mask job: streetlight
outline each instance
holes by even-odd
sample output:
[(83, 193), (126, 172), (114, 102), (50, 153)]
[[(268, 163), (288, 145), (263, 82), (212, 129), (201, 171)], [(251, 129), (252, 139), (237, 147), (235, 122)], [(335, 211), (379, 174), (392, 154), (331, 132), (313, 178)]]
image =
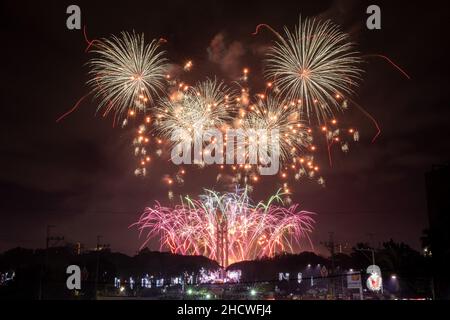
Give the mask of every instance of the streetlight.
[(255, 289), (252, 289), (250, 292), (251, 297), (252, 296), (255, 296), (256, 294), (257, 293)]
[(391, 284), (392, 288), (397, 294), (397, 295), (401, 297), (401, 292), (400, 283), (399, 283), (397, 275), (393, 274), (390, 278), (391, 280)]

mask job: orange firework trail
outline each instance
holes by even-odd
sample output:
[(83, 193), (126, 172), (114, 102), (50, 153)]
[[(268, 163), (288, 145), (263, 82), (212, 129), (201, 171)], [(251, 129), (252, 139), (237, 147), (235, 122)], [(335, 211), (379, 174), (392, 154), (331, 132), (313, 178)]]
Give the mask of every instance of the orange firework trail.
[(396, 69), (409, 80), (411, 79), (411, 78), (407, 72), (397, 64), (394, 62), (388, 57), (384, 55), (380, 54), (371, 54), (369, 55), (364, 56), (367, 57), (375, 57), (384, 59), (386, 61), (392, 66)]
[(271, 31), (272, 33), (278, 37), (278, 38), (283, 39), (279, 33), (269, 25), (262, 23), (264, 24), (259, 24), (257, 25), (254, 33), (251, 34), (255, 36), (258, 35), (260, 29), (264, 27)]
[(85, 52), (88, 52), (91, 47), (97, 40), (95, 39), (91, 41), (88, 39), (87, 34), (87, 27), (88, 26), (84, 25), (83, 32), (84, 38), (87, 44), (87, 46), (85, 50)]
[[(76, 104), (69, 110), (56, 119), (57, 124), (59, 122), (72, 113), (78, 108), (81, 103), (90, 93), (88, 93), (78, 100)], [(83, 30), (83, 35), (85, 40), (87, 44), (85, 51), (87, 53), (91, 47), (97, 40), (89, 40), (87, 34), (87, 27), (88, 26), (84, 25)]]
[(74, 107), (69, 110), (59, 117), (56, 121), (57, 123), (59, 122), (72, 113), (78, 108), (81, 103), (86, 97), (90, 95), (90, 93), (88, 93), (78, 100)]

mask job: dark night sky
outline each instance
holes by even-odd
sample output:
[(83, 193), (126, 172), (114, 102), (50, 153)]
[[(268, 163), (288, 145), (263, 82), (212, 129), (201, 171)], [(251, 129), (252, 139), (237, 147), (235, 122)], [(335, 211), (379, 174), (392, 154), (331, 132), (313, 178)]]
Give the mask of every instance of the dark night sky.
[[(123, 30), (144, 32), (147, 38), (167, 38), (170, 58), (179, 63), (191, 57), (197, 66), (197, 78), (217, 75), (231, 82), (234, 69), (250, 66), (257, 86), (261, 73), (261, 59), (253, 49), (274, 39), (266, 31), (256, 38), (250, 35), (258, 23), (267, 23), (279, 30), (285, 25), (292, 26), (297, 23), (299, 14), (332, 19), (350, 33), (363, 54), (380, 53), (387, 55), (400, 64), (413, 77), (409, 81), (380, 59), (366, 59), (364, 79), (355, 97), (380, 123), (383, 133), (373, 145), (370, 140), (375, 131), (370, 121), (355, 109), (346, 115), (361, 131), (361, 140), (346, 157), (337, 153), (332, 169), (322, 164), (327, 188), (306, 182), (296, 185), (293, 199), (306, 209), (318, 213), (316, 230), (312, 238), (316, 244), (328, 238), (328, 232), (333, 231), (337, 240), (344, 242), (369, 241), (372, 232), (374, 242), (392, 239), (406, 242), (419, 249), (419, 237), (427, 222), (424, 175), (432, 166), (449, 160), (448, 128), (450, 112), (447, 100), (449, 84), (448, 39), (450, 15), (444, 4), (429, 1), (414, 5), (408, 1), (216, 1), (129, 1), (1, 1), (1, 20), (2, 92), (0, 96), (2, 109), (0, 175), (0, 252), (15, 246), (44, 247), (46, 224), (56, 225), (54, 232), (74, 241), (81, 241), (88, 247), (94, 246), (98, 233), (116, 250), (133, 254), (141, 245), (136, 232), (127, 227), (137, 219), (144, 207), (159, 199), (167, 200), (167, 188), (160, 183), (160, 176), (165, 170), (161, 162), (151, 168), (152, 174), (144, 180), (133, 176), (134, 160), (130, 143), (132, 129), (112, 128), (112, 120), (95, 116), (95, 102), (89, 100), (61, 123), (55, 123), (55, 119), (71, 107), (88, 90), (84, 84), (87, 78), (85, 46), (82, 32), (66, 30), (66, 6), (77, 3), (82, 9), (82, 24), (87, 26), (90, 38), (109, 36)], [(227, 43), (239, 42), (245, 51), (224, 74), (218, 65), (208, 61), (207, 48), (216, 34), (223, 34)], [(220, 189), (211, 170), (194, 172), (184, 188), (176, 191), (197, 196), (203, 187)], [(370, 31), (365, 28), (366, 6), (373, 3), (380, 5), (382, 12), (382, 30)], [(269, 179), (259, 186), (254, 196), (258, 200), (277, 190), (276, 184)]]

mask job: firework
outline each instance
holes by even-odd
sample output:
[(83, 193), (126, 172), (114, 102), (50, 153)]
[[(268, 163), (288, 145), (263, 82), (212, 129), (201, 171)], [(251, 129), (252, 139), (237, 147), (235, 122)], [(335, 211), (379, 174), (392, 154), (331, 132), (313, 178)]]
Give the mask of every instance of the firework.
[(273, 85), (286, 99), (297, 102), (310, 120), (314, 113), (318, 121), (322, 123), (332, 117), (335, 109), (342, 110), (341, 102), (337, 97), (347, 94), (351, 94), (360, 77), (361, 70), (358, 66), (361, 60), (353, 49), (354, 45), (350, 42), (347, 34), (340, 31), (339, 27), (328, 21), (320, 21), (300, 18), (298, 27), (292, 32), (285, 27), (285, 36), (278, 35), (278, 40), (271, 48), (268, 55), (265, 73), (273, 81)]
[(98, 110), (103, 110), (105, 115), (112, 112), (117, 116), (122, 117), (130, 112), (145, 111), (145, 104), (153, 100), (164, 87), (165, 76), (168, 66), (164, 57), (164, 52), (159, 50), (159, 43), (155, 40), (147, 45), (144, 40), (144, 36), (133, 33), (122, 32), (119, 37), (113, 36), (109, 39), (97, 40), (92, 51), (97, 56), (89, 61), (91, 79), (88, 83), (99, 102)]
[(288, 208), (277, 206), (273, 202), (280, 199), (278, 194), (272, 197), (267, 203), (251, 204), (246, 191), (242, 192), (220, 194), (206, 189), (206, 194), (201, 196), (199, 200), (192, 200), (188, 197), (179, 205), (174, 208), (164, 207), (158, 204), (151, 208), (146, 208), (144, 213), (136, 224), (141, 234), (145, 232), (147, 237), (143, 247), (154, 237), (160, 236), (161, 249), (168, 248), (174, 253), (189, 255), (203, 255), (216, 260), (225, 267), (231, 263), (259, 258), (285, 252), (293, 252), (298, 249), (302, 240), (307, 239), (312, 247), (309, 235), (313, 230), (314, 221), (310, 212), (299, 210), (298, 205), (294, 205)]
[[(254, 96), (249, 86), (250, 69), (246, 66), (236, 83), (240, 86), (240, 93), (233, 91), (220, 80), (207, 80), (192, 86), (182, 78), (181, 71), (189, 72), (198, 64), (186, 59), (173, 74), (169, 73), (169, 65), (159, 47), (161, 40), (145, 43), (143, 35), (125, 32), (107, 39), (88, 41), (88, 48), (95, 56), (89, 62), (91, 91), (99, 101), (98, 109), (105, 116), (111, 112), (114, 116), (114, 121), (124, 128), (130, 126), (136, 131), (131, 147), (137, 161), (136, 176), (152, 176), (149, 166), (160, 158), (165, 159), (170, 155), (174, 164), (183, 155), (183, 162), (193, 149), (185, 148), (188, 144), (194, 147), (194, 164), (201, 168), (214, 163), (219, 164), (221, 172), (216, 177), (217, 182), (230, 178), (227, 172), (232, 174), (231, 182), (236, 185), (243, 184), (250, 188), (261, 180), (260, 174), (269, 158), (279, 172), (280, 180), (278, 186), (287, 195), (292, 193), (291, 179), (299, 180), (304, 177), (315, 180), (322, 185), (326, 183), (319, 173), (316, 154), (323, 149), (319, 143), (325, 142), (330, 164), (332, 165), (332, 147), (338, 147), (345, 153), (350, 151), (349, 137), (359, 141), (359, 133), (355, 128), (337, 127), (333, 111), (346, 109), (349, 102), (355, 105), (350, 96), (362, 72), (358, 67), (361, 60), (348, 40), (348, 36), (332, 23), (303, 19), (292, 33), (286, 28), (283, 36), (269, 27), (279, 38), (268, 52), (265, 74), (268, 78), (265, 90)], [(163, 180), (169, 189), (168, 196), (172, 200), (176, 195), (172, 188), (183, 185), (185, 175), (168, 171)], [(227, 153), (227, 161), (235, 156), (234, 163), (223, 164), (220, 159), (225, 149)], [(88, 94), (79, 100), (75, 107), (61, 117), (58, 121), (73, 111)], [(312, 115), (318, 118), (319, 124), (311, 124)], [(229, 140), (228, 132), (232, 133), (233, 142)], [(262, 128), (267, 136), (261, 138)], [(226, 143), (226, 149), (220, 145)]]
[[(242, 127), (246, 133), (250, 130), (257, 130), (264, 129), (266, 133), (276, 129), (279, 133), (280, 161), (284, 162), (296, 156), (311, 144), (312, 138), (307, 129), (302, 122), (299, 113), (294, 109), (290, 107), (288, 103), (282, 101), (275, 97), (268, 96), (263, 99), (258, 99), (258, 102), (250, 107), (250, 112), (246, 113), (245, 117), (242, 123)], [(273, 151), (273, 147), (269, 145), (268, 148), (269, 153)], [(268, 141), (268, 138), (258, 137)]]
[(231, 104), (233, 94), (230, 89), (221, 82), (214, 80), (207, 80), (199, 83), (194, 87), (182, 87), (182, 90), (178, 90), (169, 97), (162, 99), (155, 110), (157, 121), (156, 126), (156, 130), (163, 138), (172, 139), (175, 133), (179, 133), (178, 142), (192, 143), (195, 133), (214, 128), (219, 128), (232, 119), (231, 114), (233, 108)]

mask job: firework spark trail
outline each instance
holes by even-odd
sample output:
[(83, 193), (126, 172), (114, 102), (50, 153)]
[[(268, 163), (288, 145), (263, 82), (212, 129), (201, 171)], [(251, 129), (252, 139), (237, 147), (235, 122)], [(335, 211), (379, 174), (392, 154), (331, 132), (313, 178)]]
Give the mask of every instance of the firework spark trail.
[(97, 43), (92, 51), (97, 56), (89, 61), (91, 79), (88, 81), (88, 85), (92, 87), (92, 91), (99, 100), (98, 111), (106, 107), (106, 114), (113, 110), (116, 115), (121, 117), (125, 116), (130, 109), (136, 111), (146, 111), (140, 109), (141, 105), (135, 103), (139, 96), (143, 96), (151, 102), (158, 96), (160, 91), (164, 90), (165, 77), (168, 66), (167, 61), (164, 57), (164, 51), (160, 51), (158, 41), (155, 40), (148, 44), (145, 43), (144, 36), (131, 33), (122, 32), (120, 37), (114, 36), (109, 39), (103, 39)]
[(333, 143), (333, 141), (330, 143), (328, 138), (325, 133), (325, 138), (327, 146), (327, 150), (329, 162), (329, 166), (332, 167), (333, 165), (331, 152), (331, 148)]
[[(373, 138), (372, 139), (372, 143), (374, 142), (381, 133), (381, 129), (378, 123), (375, 118), (360, 105), (351, 99), (349, 98), (350, 101), (362, 112), (373, 122), (377, 130), (377, 132)], [(392, 66), (396, 69), (404, 76), (409, 80), (411, 79), (411, 78), (408, 73), (397, 64), (394, 62), (388, 57), (384, 55), (378, 54), (374, 54), (370, 55), (366, 55), (365, 57), (375, 57), (384, 59), (386, 61)]]
[[(77, 101), (77, 103), (69, 110), (60, 116), (56, 121), (57, 124), (59, 122), (72, 113), (78, 108), (81, 103), (89, 94), (87, 94), (85, 95)], [(84, 25), (83, 30), (83, 35), (85, 40), (87, 44), (87, 46), (85, 50), (85, 52), (88, 52), (91, 47), (97, 40), (89, 40), (87, 34), (87, 27), (88, 26)]]
[(56, 119), (56, 123), (58, 123), (59, 122), (72, 113), (78, 108), (81, 103), (86, 97), (90, 95), (90, 93), (88, 93), (78, 100), (76, 104), (69, 110)]
[(375, 118), (360, 105), (354, 101), (350, 99), (349, 99), (357, 108), (373, 122), (377, 130), (377, 132), (373, 138), (372, 139), (372, 143), (374, 143), (377, 138), (381, 133), (381, 129), (378, 123)]
[(142, 247), (146, 246), (153, 237), (160, 236), (161, 249), (167, 247), (174, 253), (189, 255), (203, 255), (215, 260), (217, 256), (217, 234), (226, 229), (226, 237), (228, 245), (228, 255), (231, 262), (254, 259), (277, 254), (283, 252), (294, 252), (302, 240), (306, 238), (312, 246), (309, 235), (313, 230), (314, 219), (312, 217), (313, 213), (299, 210), (298, 205), (294, 205), (288, 208), (278, 206), (272, 203), (275, 197), (265, 204), (251, 205), (246, 192), (241, 194), (237, 193), (219, 194), (208, 190), (198, 201), (187, 198), (185, 202), (173, 208), (162, 207), (158, 203), (152, 208), (147, 208), (141, 216), (138, 222), (132, 225), (137, 227), (140, 235), (147, 234), (146, 239)]
[(381, 58), (388, 62), (388, 63), (396, 69), (404, 76), (409, 80), (411, 79), (411, 78), (408, 73), (391, 59), (388, 57), (384, 55), (380, 54), (371, 54), (369, 55), (365, 55), (365, 57), (372, 57)]
[(283, 40), (282, 36), (274, 29), (269, 25), (268, 24), (262, 23), (257, 25), (254, 33), (251, 34), (255, 36), (259, 34), (259, 30), (263, 27), (267, 28), (269, 30), (281, 40)]
[(274, 85), (286, 99), (302, 102), (301, 107), (306, 110), (306, 116), (311, 119), (313, 112), (320, 124), (334, 115), (333, 109), (340, 110), (340, 106), (335, 98), (335, 94), (353, 94), (352, 86), (355, 86), (360, 78), (361, 70), (358, 66), (361, 60), (353, 49), (353, 44), (348, 39), (348, 35), (340, 31), (338, 27), (329, 21), (324, 22), (300, 18), (297, 28), (292, 32), (285, 27), (285, 37), (275, 43), (268, 53), (267, 65), (265, 73), (268, 77), (274, 79)]
[(92, 45), (96, 42), (98, 41), (95, 39), (90, 41), (88, 38), (87, 33), (87, 26), (85, 25), (84, 24), (83, 31), (84, 38), (87, 44), (87, 46), (85, 50), (85, 52), (88, 52)]

